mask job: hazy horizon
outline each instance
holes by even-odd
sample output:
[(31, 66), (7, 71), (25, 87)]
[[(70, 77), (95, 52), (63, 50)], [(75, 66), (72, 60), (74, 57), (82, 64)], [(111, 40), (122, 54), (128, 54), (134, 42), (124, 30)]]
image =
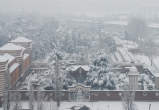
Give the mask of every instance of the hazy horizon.
[(37, 13), (51, 15), (56, 13), (63, 14), (78, 14), (96, 15), (102, 15), (109, 12), (124, 11), (130, 11), (135, 10), (142, 7), (154, 5), (158, 7), (157, 3), (159, 3), (159, 1), (155, 0), (114, 0), (2, 0), (0, 2), (0, 10), (3, 12), (18, 12), (22, 11), (27, 12), (35, 12)]

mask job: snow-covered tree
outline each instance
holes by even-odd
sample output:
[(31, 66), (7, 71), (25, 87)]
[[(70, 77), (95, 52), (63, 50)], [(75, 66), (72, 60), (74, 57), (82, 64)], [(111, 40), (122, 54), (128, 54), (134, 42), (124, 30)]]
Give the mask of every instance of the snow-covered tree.
[(103, 88), (110, 89), (115, 89), (115, 82), (114, 75), (113, 73), (109, 71), (109, 64), (107, 55), (102, 51), (102, 52), (97, 53), (95, 60), (93, 60), (89, 74), (87, 84), (89, 84), (93, 87), (91, 88), (98, 89), (105, 89)]
[(142, 75), (141, 73), (139, 77), (139, 81), (138, 81), (140, 86), (142, 90), (151, 90), (155, 88), (155, 86), (153, 80), (149, 77), (150, 76), (144, 73)]

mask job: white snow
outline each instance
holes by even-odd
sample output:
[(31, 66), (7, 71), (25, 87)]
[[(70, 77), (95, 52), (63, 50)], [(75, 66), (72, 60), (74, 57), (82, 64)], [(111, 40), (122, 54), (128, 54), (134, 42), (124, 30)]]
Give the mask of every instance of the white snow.
[(8, 43), (6, 44), (0, 48), (0, 50), (24, 50), (25, 48), (14, 44), (12, 43)]
[(17, 38), (9, 42), (32, 42), (32, 40), (30, 40), (24, 37), (17, 37)]
[(74, 71), (78, 69), (78, 68), (82, 68), (86, 71), (89, 71), (90, 67), (87, 65), (73, 65), (67, 68), (68, 71)]
[(118, 48), (118, 50), (120, 54), (124, 60), (124, 61), (128, 62), (132, 62), (130, 57), (128, 55), (128, 51), (126, 49), (122, 48)]
[[(110, 110), (123, 110), (122, 102), (116, 101), (106, 101), (104, 102), (64, 102), (61, 104), (62, 106), (61, 105), (60, 110), (67, 110), (73, 106), (76, 105), (85, 105), (89, 107), (90, 109), (91, 110), (107, 110), (105, 109)], [(158, 110), (158, 106), (159, 102), (136, 102), (136, 103), (138, 110), (147, 110), (149, 108), (149, 104), (151, 104), (151, 110)]]
[(151, 61), (150, 60), (147, 56), (143, 55), (139, 54), (141, 55), (134, 55), (136, 59), (138, 62), (143, 64), (146, 65), (150, 66), (151, 65)]
[(3, 62), (8, 61), (8, 63), (9, 63), (15, 59), (15, 57), (14, 57), (9, 54), (3, 54), (5, 55), (1, 55), (0, 58), (0, 62)]
[(0, 62), (6, 62), (8, 59), (1, 55), (0, 58)]
[(116, 58), (118, 62), (123, 62), (123, 60), (121, 56), (117, 51), (114, 55)]
[(18, 63), (14, 63), (9, 69), (9, 73), (11, 73), (20, 65)]
[(133, 49), (138, 47), (137, 43), (136, 43), (132, 41), (121, 39), (119, 37), (115, 37), (113, 38), (116, 44), (128, 49)]
[[(90, 108), (90, 110), (123, 110), (123, 103), (120, 101), (101, 101), (97, 102), (61, 102), (60, 106), (58, 110), (71, 110), (71, 107), (76, 106), (82, 106), (84, 105)], [(158, 108), (159, 102), (146, 102), (136, 101), (135, 103), (138, 110), (149, 110), (149, 106), (151, 103), (151, 110), (158, 110)], [(57, 109), (56, 102), (50, 101), (48, 102), (42, 102), (43, 109), (44, 107), (45, 109), (46, 110), (52, 110)], [(29, 106), (28, 102), (22, 102), (18, 103), (20, 104), (22, 108), (29, 108)], [(34, 106), (35, 110), (37, 110), (37, 102), (34, 102)], [(12, 102), (11, 108), (13, 107), (13, 103)]]
[(8, 63), (12, 62), (15, 58), (15, 57), (11, 55), (6, 53), (7, 54), (2, 55), (7, 59), (8, 59)]
[(114, 62), (116, 62), (117, 59), (115, 57), (113, 53), (111, 56), (111, 60)]

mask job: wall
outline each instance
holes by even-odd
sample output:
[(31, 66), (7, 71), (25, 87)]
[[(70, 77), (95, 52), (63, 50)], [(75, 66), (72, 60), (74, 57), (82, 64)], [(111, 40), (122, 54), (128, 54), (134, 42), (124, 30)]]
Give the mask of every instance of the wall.
[[(123, 91), (90, 91), (90, 101), (117, 101), (121, 100), (121, 96)], [(134, 100), (141, 101), (159, 101), (159, 91), (136, 91), (136, 99)], [(55, 100), (56, 100), (55, 93), (57, 92), (53, 91), (49, 91), (50, 90), (46, 91), (42, 91), (40, 92), (42, 95), (42, 100), (46, 101)], [(29, 96), (30, 92), (28, 91), (23, 90), (25, 91), (20, 90), (22, 91), (18, 91), (18, 95), (21, 97), (21, 100), (29, 100)], [(67, 91), (60, 91), (60, 100), (63, 101), (70, 101), (69, 98), (69, 92)], [(11, 96), (15, 96), (14, 93), (17, 93), (17, 91), (10, 91), (10, 97), (12, 97), (11, 100), (14, 100), (12, 99), (13, 97)], [(38, 91), (34, 91), (34, 97), (36, 98), (34, 98), (36, 101), (37, 97)]]

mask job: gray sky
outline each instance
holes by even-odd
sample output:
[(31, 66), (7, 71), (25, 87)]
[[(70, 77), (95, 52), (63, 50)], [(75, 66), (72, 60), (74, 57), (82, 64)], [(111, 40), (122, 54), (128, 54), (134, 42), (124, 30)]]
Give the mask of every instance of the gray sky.
[(0, 0), (0, 11), (5, 11), (9, 12), (18, 11), (22, 11), (22, 10), (30, 12), (36, 12), (44, 14), (63, 13), (83, 14), (92, 14), (98, 15), (106, 13), (104, 12), (115, 11), (123, 11), (136, 9), (138, 7), (142, 7), (146, 5), (154, 5), (159, 4), (159, 1), (157, 0)]

